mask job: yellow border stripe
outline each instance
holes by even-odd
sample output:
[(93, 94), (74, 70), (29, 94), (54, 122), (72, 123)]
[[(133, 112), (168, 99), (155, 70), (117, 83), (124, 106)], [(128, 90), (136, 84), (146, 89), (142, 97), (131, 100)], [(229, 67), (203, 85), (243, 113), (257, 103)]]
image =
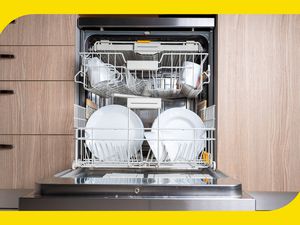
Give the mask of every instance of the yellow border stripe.
[(9, 0), (5, 1), (1, 0), (0, 19), (0, 32), (12, 20), (27, 14), (110, 14), (234, 14), (238, 13), (249, 14), (263, 14), (270, 13), (268, 14), (286, 13), (291, 14), (300, 13), (300, 0), (234, 0), (151, 0), (147, 1), (135, 0)]
[(62, 224), (84, 225), (89, 224), (118, 224), (122, 225), (145, 224), (153, 225), (158, 224), (216, 224), (220, 225), (229, 224), (244, 224), (242, 225), (265, 224), (279, 225), (288, 224), (299, 224), (299, 216), (300, 196), (297, 196), (295, 200), (287, 206), (279, 210), (270, 211), (248, 212), (207, 212), (203, 211), (195, 212), (184, 211), (174, 212), (106, 212), (87, 211), (60, 212), (0, 212), (1, 224), (10, 224), (14, 223), (19, 224), (41, 224), (45, 225)]
[[(287, 0), (283, 1), (275, 0), (180, 0), (151, 0), (149, 1), (127, 0), (42, 0), (1, 0), (0, 15), (0, 32), (11, 21), (21, 16), (29, 14), (295, 14), (300, 13), (300, 0)], [(158, 224), (217, 224), (221, 225), (226, 224), (270, 224), (274, 225), (279, 224), (299, 224), (300, 218), (300, 196), (297, 196), (295, 200), (283, 208), (278, 210), (267, 212), (24, 212), (0, 211), (0, 224), (52, 224), (78, 224), (82, 225), (103, 224), (118, 224), (122, 225), (131, 224), (149, 224), (153, 225)]]

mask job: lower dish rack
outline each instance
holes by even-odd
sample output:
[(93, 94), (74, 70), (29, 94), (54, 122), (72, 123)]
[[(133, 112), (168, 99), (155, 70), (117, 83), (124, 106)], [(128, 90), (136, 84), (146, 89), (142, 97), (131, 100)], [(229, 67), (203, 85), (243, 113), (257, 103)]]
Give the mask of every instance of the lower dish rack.
[[(86, 111), (85, 107), (75, 105), (75, 138), (76, 142), (75, 155), (75, 159), (73, 163), (73, 168), (157, 168), (180, 169), (189, 169), (210, 168), (215, 169), (216, 165), (214, 159), (215, 131), (215, 105), (201, 110), (201, 116), (205, 126), (204, 128), (182, 129), (165, 129), (157, 128), (157, 132), (150, 137), (145, 135), (141, 138), (132, 138), (129, 134), (137, 129), (130, 128), (110, 129), (86, 128)], [(194, 135), (186, 139), (164, 138), (160, 137), (160, 132), (170, 132), (195, 134), (201, 131), (204, 135), (200, 136)], [(103, 132), (108, 131), (115, 133), (114, 138), (104, 139), (98, 139), (89, 134), (96, 132)], [(166, 153), (166, 143), (173, 143), (177, 150), (177, 154), (175, 158), (171, 159)], [(141, 142), (143, 143), (139, 148), (134, 151), (130, 150), (131, 143)], [(128, 134), (128, 138), (118, 138), (118, 134)], [(149, 132), (152, 128), (143, 128), (144, 135)], [(160, 107), (156, 109), (158, 116), (160, 113)], [(201, 143), (201, 149), (197, 149), (199, 143)], [(110, 155), (104, 156), (109, 151)], [(103, 152), (103, 157), (98, 156)], [(132, 109), (129, 105), (128, 110)]]

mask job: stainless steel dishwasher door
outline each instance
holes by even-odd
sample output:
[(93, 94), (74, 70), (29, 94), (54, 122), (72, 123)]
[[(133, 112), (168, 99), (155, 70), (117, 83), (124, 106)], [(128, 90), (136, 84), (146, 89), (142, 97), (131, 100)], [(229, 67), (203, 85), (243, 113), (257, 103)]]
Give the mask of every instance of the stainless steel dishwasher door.
[(251, 211), (255, 210), (255, 199), (245, 193), (239, 198), (207, 197), (194, 197), (190, 198), (186, 197), (115, 197), (93, 196), (40, 196), (33, 193), (24, 197), (20, 198), (19, 210), (109, 210), (131, 210), (135, 211), (146, 210), (190, 210), (196, 211), (197, 210), (217, 210), (228, 211), (232, 210), (237, 211)]
[[(64, 172), (59, 174), (54, 178), (42, 180), (38, 183), (36, 192), (28, 195), (20, 199), (20, 210), (255, 210), (255, 199), (242, 191), (241, 184), (235, 180), (230, 178), (219, 172), (208, 169), (193, 171), (131, 170), (133, 169), (123, 170), (104, 170), (78, 169)], [(197, 174), (197, 179), (189, 177), (195, 177)], [(199, 177), (205, 177), (200, 180)]]

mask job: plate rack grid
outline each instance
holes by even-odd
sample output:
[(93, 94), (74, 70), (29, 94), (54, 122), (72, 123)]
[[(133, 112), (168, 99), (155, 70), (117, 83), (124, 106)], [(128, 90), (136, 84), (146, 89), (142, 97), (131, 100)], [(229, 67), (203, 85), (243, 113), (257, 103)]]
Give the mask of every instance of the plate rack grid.
[[(180, 169), (216, 168), (216, 164), (214, 160), (214, 154), (215, 130), (214, 126), (215, 106), (211, 106), (201, 110), (202, 119), (205, 125), (205, 128), (184, 129), (158, 129), (154, 138), (148, 139), (147, 138), (139, 139), (130, 138), (130, 134), (127, 139), (118, 139), (114, 138), (109, 140), (99, 139), (89, 137), (87, 134), (97, 130), (97, 128), (90, 129), (86, 128), (85, 107), (74, 105), (75, 112), (74, 113), (76, 147), (75, 148), (75, 159), (73, 163), (73, 168), (155, 168)], [(196, 137), (196, 136), (183, 140), (168, 139), (160, 137), (160, 133), (170, 130), (178, 132), (192, 132), (195, 134), (200, 131), (205, 132), (206, 135)], [(163, 146), (167, 142), (172, 142), (177, 143), (178, 149), (176, 158), (171, 160)], [(105, 143), (110, 142), (109, 148), (112, 154), (98, 158), (93, 153), (94, 150), (89, 148), (86, 142), (91, 141), (90, 147), (96, 145), (97, 151), (104, 152), (107, 147)], [(138, 141), (143, 141), (143, 145), (138, 150), (133, 153), (129, 147), (131, 142), (136, 142)], [(112, 130), (115, 132), (124, 132), (128, 134), (137, 130), (129, 127), (126, 129), (100, 129), (103, 130)], [(158, 153), (155, 154), (151, 148), (147, 143), (151, 141), (158, 145)], [(204, 143), (204, 147), (201, 152), (194, 148), (200, 141)], [(144, 132), (153, 131), (153, 128), (144, 128)], [(157, 110), (158, 115), (161, 113), (159, 107)], [(120, 147), (119, 143), (127, 143)], [(128, 107), (128, 113), (130, 110)]]

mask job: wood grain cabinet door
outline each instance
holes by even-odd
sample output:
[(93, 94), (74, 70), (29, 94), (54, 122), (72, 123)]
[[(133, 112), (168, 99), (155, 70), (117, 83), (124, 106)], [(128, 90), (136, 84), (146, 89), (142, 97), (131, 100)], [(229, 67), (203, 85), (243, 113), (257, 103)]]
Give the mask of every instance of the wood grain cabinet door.
[(16, 19), (13, 23), (9, 24), (0, 35), (0, 45), (75, 45), (76, 33), (76, 15), (28, 15)]
[(75, 68), (75, 46), (0, 46), (0, 80), (74, 80)]
[[(20, 136), (0, 135), (0, 174), (0, 188), (18, 188), (20, 187), (29, 188), (33, 187), (35, 177), (38, 177), (39, 169), (41, 167), (40, 160), (40, 153), (39, 149), (41, 144), (38, 136)], [(14, 146), (10, 149), (1, 148), (1, 145), (6, 145), (10, 145)]]
[(13, 82), (1, 81), (0, 86), (0, 134), (73, 134), (73, 111), (74, 89), (74, 82), (70, 81), (49, 81), (45, 82), (33, 81), (27, 81)]
[(37, 181), (43, 178), (48, 178), (60, 171), (71, 168), (73, 157), (73, 135), (48, 135), (0, 135), (0, 189), (23, 188), (34, 188)]
[(42, 178), (48, 178), (52, 177), (57, 173), (61, 172), (64, 170), (72, 168), (72, 163), (74, 159), (74, 143), (75, 145), (74, 135), (41, 135), (41, 145), (40, 149), (41, 155), (40, 162), (41, 160), (41, 166), (39, 172), (39, 176)]
[(219, 15), (218, 20), (218, 153), (217, 165), (219, 169), (241, 181), (245, 190), (252, 191), (300, 191), (300, 71), (300, 15)]

